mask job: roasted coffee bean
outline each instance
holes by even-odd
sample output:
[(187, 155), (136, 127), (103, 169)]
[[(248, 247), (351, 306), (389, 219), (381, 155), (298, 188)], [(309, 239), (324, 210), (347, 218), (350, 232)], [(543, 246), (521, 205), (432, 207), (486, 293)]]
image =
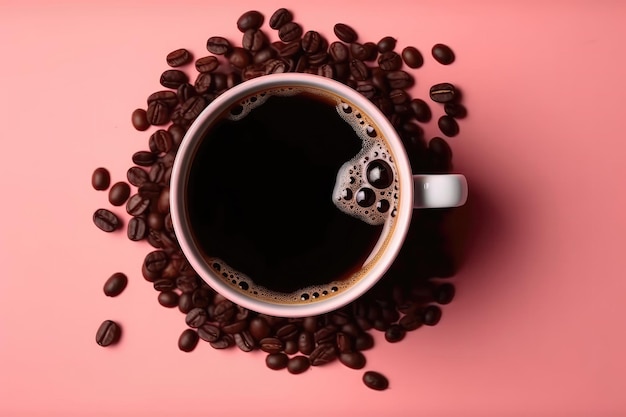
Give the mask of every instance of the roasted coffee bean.
[(385, 338), (388, 342), (393, 343), (395, 343), (401, 341), (405, 336), (405, 330), (401, 325), (397, 324), (392, 324), (385, 332)]
[(302, 31), (303, 33), (302, 27), (298, 24), (292, 21), (285, 24), (280, 27), (278, 33), (280, 40), (284, 42), (290, 42), (298, 40), (302, 35)]
[(194, 308), (188, 312), (186, 316), (185, 321), (187, 325), (193, 328), (197, 328), (203, 325), (207, 320), (207, 313), (205, 309), (201, 308)]
[(192, 329), (185, 329), (181, 334), (178, 341), (178, 346), (180, 350), (186, 352), (190, 352), (194, 350), (197, 345), (199, 340), (198, 335), (196, 331)]
[(436, 325), (440, 321), (442, 313), (440, 308), (435, 305), (430, 305), (424, 309), (422, 313), (422, 318), (423, 324), (430, 326)]
[(255, 349), (255, 344), (254, 340), (248, 331), (243, 331), (240, 333), (234, 333), (234, 339), (235, 343), (239, 349), (245, 352), (249, 352)]
[(261, 350), (268, 353), (277, 353), (282, 350), (284, 346), (283, 342), (279, 339), (274, 337), (267, 337), (260, 340), (259, 345)]
[(248, 326), (248, 324), (246, 320), (238, 320), (234, 322), (223, 326), (222, 329), (225, 333), (232, 334), (239, 333), (245, 330)]
[(165, 306), (163, 307), (171, 308), (175, 307), (179, 305), (179, 296), (176, 292), (172, 291), (165, 291), (159, 293), (158, 297), (158, 301), (160, 305)]
[(148, 144), (151, 152), (155, 154), (160, 154), (169, 152), (172, 148), (172, 139), (170, 134), (167, 130), (159, 129), (150, 136)]
[[(177, 89), (176, 95), (180, 103), (186, 102), (189, 98), (197, 96), (199, 93), (194, 86), (188, 83), (182, 83)], [(202, 83), (206, 83), (207, 80), (201, 79), (201, 75), (206, 74), (201, 72), (196, 79), (195, 83), (199, 84)], [(209, 88), (210, 84), (211, 78), (209, 78)]]
[(381, 39), (377, 44), (378, 51), (382, 54), (386, 52), (389, 52), (394, 50), (396, 46), (396, 39), (390, 36), (386, 36)]
[(158, 91), (150, 95), (147, 100), (148, 106), (154, 102), (160, 102), (164, 104), (171, 109), (175, 107), (178, 103), (178, 99), (176, 95), (173, 91), (167, 90), (161, 90), (163, 91)]
[(161, 250), (157, 250), (151, 252), (147, 254), (144, 260), (144, 264), (147, 270), (154, 273), (159, 273), (163, 271), (167, 265), (168, 261), (168, 257), (167, 253)]
[(344, 324), (341, 328), (340, 331), (346, 335), (353, 339), (361, 333), (361, 329), (359, 327), (353, 320), (352, 322)]
[(398, 70), (394, 71), (391, 71), (385, 74), (388, 81), (389, 85), (392, 89), (403, 89), (411, 87), (413, 85), (414, 81), (413, 77), (408, 73), (402, 70)]
[(208, 51), (216, 55), (223, 55), (227, 53), (231, 50), (231, 46), (229, 41), (223, 37), (217, 36), (213, 36), (208, 39), (206, 47)]
[(329, 57), (328, 53), (324, 50), (323, 50), (314, 54), (308, 55), (308, 61), (310, 65), (315, 66), (320, 66), (328, 61)]
[(198, 287), (198, 278), (194, 276), (180, 276), (176, 278), (176, 287), (184, 293), (193, 293)]
[(340, 353), (338, 357), (340, 362), (346, 366), (352, 369), (362, 369), (366, 364), (366, 358), (361, 352), (357, 351), (349, 352)]
[(281, 59), (270, 59), (272, 60), (266, 62), (265, 65), (264, 70), (265, 74), (270, 74), (283, 73), (288, 71), (287, 63)]
[(226, 334), (222, 334), (218, 340), (213, 342), (209, 342), (211, 347), (215, 349), (226, 349), (234, 345), (235, 343), (234, 338), (232, 335)]
[(371, 321), (366, 318), (362, 317), (357, 317), (356, 320), (357, 323), (361, 329), (361, 330), (365, 331), (369, 330), (373, 327)]
[(280, 370), (286, 368), (289, 362), (289, 358), (286, 354), (282, 353), (273, 353), (267, 355), (265, 361), (267, 367), (273, 370)]
[(250, 53), (246, 50), (242, 48), (235, 47), (229, 57), (229, 61), (235, 68), (242, 69), (249, 65), (252, 59)]
[(167, 55), (166, 60), (167, 64), (172, 67), (177, 67), (182, 66), (190, 62), (192, 58), (191, 54), (187, 49), (182, 48), (171, 52)]
[[(199, 73), (194, 83), (194, 87), (198, 94), (204, 94), (210, 91), (213, 85), (213, 73)], [(188, 99), (194, 96), (191, 96), (186, 98)]]
[(255, 30), (259, 29), (262, 25), (264, 21), (264, 16), (260, 12), (253, 10), (248, 11), (240, 16), (237, 21), (237, 28), (242, 32), (249, 30)]
[[(435, 137), (428, 142), (428, 149), (432, 157), (433, 163), (444, 169), (449, 167), (452, 159), (452, 151), (448, 143), (443, 138)], [(452, 284), (447, 284), (442, 290), (441, 288), (442, 294), (438, 295), (437, 292), (433, 292), (432, 297), (433, 300), (439, 302), (436, 297), (442, 297), (441, 299), (445, 301), (449, 296), (454, 297), (454, 287), (451, 288), (447, 286)], [(447, 303), (439, 303), (443, 305)]]
[(407, 103), (410, 99), (410, 96), (404, 90), (400, 89), (395, 89), (389, 92), (389, 97), (393, 103), (394, 105)]
[(309, 317), (305, 317), (302, 323), (302, 326), (304, 330), (310, 333), (315, 333), (318, 329), (319, 328), (318, 317), (316, 316), (307, 316)]
[(197, 329), (199, 337), (205, 341), (209, 342), (213, 342), (217, 341), (220, 337), (221, 333), (220, 329), (216, 326), (212, 324), (206, 322)]
[(337, 354), (336, 347), (332, 344), (319, 344), (313, 351), (309, 356), (309, 360), (312, 366), (319, 366), (324, 365), (333, 361), (337, 358)]
[(146, 111), (143, 109), (137, 109), (132, 112), (131, 121), (133, 126), (136, 130), (143, 131), (147, 130), (150, 126), (150, 122), (149, 124)]
[(446, 115), (439, 117), (438, 126), (441, 132), (448, 137), (452, 137), (456, 136), (459, 132), (459, 127), (456, 121), (453, 117)]
[(415, 313), (411, 312), (403, 316), (399, 321), (399, 325), (404, 329), (408, 331), (415, 330), (423, 325), (422, 320), (420, 316)]
[(401, 132), (402, 133), (404, 133), (408, 135), (421, 136), (423, 135), (423, 130), (418, 124), (411, 122), (405, 122), (400, 126)]
[(207, 105), (206, 100), (201, 96), (197, 96), (189, 99), (182, 104), (181, 110), (181, 114), (184, 120), (191, 122), (196, 119), (198, 115), (202, 112)]
[(299, 351), (303, 354), (308, 355), (313, 351), (315, 347), (315, 343), (313, 333), (306, 331), (302, 331), (298, 338), (298, 347)]
[(130, 186), (125, 182), (118, 182), (113, 185), (109, 191), (108, 198), (109, 202), (114, 206), (120, 206), (124, 204), (130, 195)]
[(346, 43), (351, 43), (355, 42), (358, 38), (356, 31), (348, 25), (341, 23), (336, 23), (333, 28), (334, 32), (338, 39)]
[(363, 83), (358, 84), (356, 90), (362, 95), (369, 99), (371, 99), (375, 97), (377, 93), (377, 91), (374, 85), (367, 81), (361, 82)]
[(132, 161), (137, 165), (146, 167), (150, 166), (155, 162), (157, 157), (152, 153), (148, 151), (139, 151), (135, 153), (134, 153), (132, 157)]
[(439, 103), (445, 103), (453, 101), (455, 99), (456, 91), (455, 87), (449, 83), (438, 83), (440, 84), (433, 85), (430, 89), (429, 95), (432, 100)]
[(201, 73), (208, 73), (213, 71), (218, 68), (219, 64), (218, 59), (214, 56), (206, 56), (196, 60), (195, 65), (196, 70)]
[(140, 217), (134, 217), (129, 220), (127, 227), (127, 236), (129, 240), (135, 241), (139, 241), (143, 239), (147, 236), (148, 230), (146, 223), (144, 219)]
[[(276, 42), (273, 44), (274, 48), (278, 50), (278, 55), (283, 58), (291, 58), (297, 56), (301, 52), (301, 48), (300, 41), (296, 40), (288, 43)], [(276, 48), (277, 44), (279, 44), (282, 46), (280, 48)]]
[(341, 42), (337, 41), (331, 44), (329, 48), (329, 52), (332, 58), (335, 63), (340, 63), (347, 62), (349, 55), (349, 51), (347, 46)]
[(138, 187), (138, 195), (145, 199), (152, 201), (156, 200), (160, 194), (161, 190), (161, 186), (156, 183), (149, 181)]
[(381, 55), (378, 59), (378, 64), (380, 68), (386, 71), (390, 71), (399, 70), (402, 66), (402, 58), (396, 52), (390, 51), (391, 52), (386, 52)]
[(229, 322), (233, 318), (236, 313), (236, 306), (230, 301), (226, 300), (220, 302), (216, 304), (214, 315), (214, 319), (218, 322), (223, 324)]
[(356, 337), (355, 342), (354, 348), (357, 350), (362, 351), (370, 349), (374, 346), (374, 340), (371, 334), (367, 333), (361, 333), (360, 335)]
[(323, 76), (327, 78), (334, 78), (334, 73), (333, 66), (329, 64), (324, 64), (318, 68), (318, 75)]
[(423, 64), (423, 57), (421, 53), (415, 47), (409, 46), (402, 49), (402, 58), (406, 65), (413, 69), (420, 68)]
[(299, 374), (304, 372), (309, 369), (310, 365), (309, 359), (306, 356), (298, 355), (289, 359), (287, 366), (289, 373), (294, 374)]
[(187, 75), (183, 72), (179, 70), (165, 70), (161, 75), (160, 80), (160, 84), (165, 87), (175, 89), (179, 87), (180, 85), (189, 81)]
[(387, 389), (389, 385), (387, 378), (383, 375), (377, 372), (373, 371), (366, 371), (363, 376), (363, 381), (366, 386), (372, 389), (381, 391)]
[(366, 60), (368, 56), (368, 52), (364, 45), (355, 42), (350, 44), (350, 54), (352, 58), (357, 59), (362, 61)]
[(432, 48), (431, 52), (436, 61), (444, 65), (448, 65), (455, 61), (455, 56), (453, 52), (448, 45), (440, 44), (435, 44)]
[(338, 332), (336, 335), (336, 344), (339, 351), (343, 353), (350, 352), (354, 349), (354, 341), (351, 336), (343, 332)]
[(93, 219), (94, 224), (100, 229), (106, 232), (112, 232), (117, 229), (120, 225), (120, 220), (115, 214), (110, 211), (106, 209), (99, 209), (94, 212)]
[(295, 339), (299, 333), (298, 326), (292, 323), (281, 326), (276, 332), (276, 337), (283, 341)]
[(367, 42), (362, 45), (364, 46), (366, 54), (364, 60), (365, 61), (374, 61), (377, 59), (378, 55), (378, 49), (376, 44), (372, 42)]
[(276, 30), (293, 20), (293, 16), (291, 12), (284, 8), (279, 8), (272, 14), (269, 20), (269, 27)]
[(337, 329), (334, 325), (327, 325), (314, 333), (314, 339), (316, 344), (331, 343), (335, 342)]
[(385, 332), (390, 326), (390, 323), (386, 321), (381, 318), (380, 318), (373, 321), (373, 328), (379, 331)]
[(445, 283), (438, 286), (434, 289), (434, 293), (433, 295), (436, 302), (443, 305), (448, 304), (453, 300), (455, 293), (455, 286), (449, 283)]
[(247, 50), (251, 52), (256, 52), (262, 49), (265, 45), (267, 40), (264, 34), (261, 30), (254, 29), (250, 29), (245, 31), (242, 40), (242, 47)]
[(258, 341), (270, 335), (271, 329), (269, 325), (265, 319), (261, 317), (256, 317), (250, 321), (249, 325), (249, 329), (253, 337)]
[(276, 50), (270, 47), (265, 47), (257, 52), (253, 57), (253, 63), (256, 64), (261, 64), (274, 58), (278, 55), (277, 54)]
[(339, 310), (335, 312), (334, 311), (330, 317), (332, 324), (339, 327), (344, 325), (350, 322), (352, 319), (350, 315), (347, 311), (343, 310)]
[(323, 43), (321, 35), (315, 31), (307, 31), (303, 36), (301, 40), (301, 46), (303, 51), (308, 54), (313, 54), (319, 51)]
[(110, 297), (114, 297), (122, 293), (127, 286), (128, 280), (127, 276), (122, 273), (118, 272), (111, 275), (107, 280), (104, 285), (103, 290), (105, 295)]
[(365, 63), (360, 60), (356, 59), (352, 59), (350, 62), (350, 71), (353, 78), (358, 81), (362, 81), (367, 79), (369, 75), (369, 69)]
[(192, 302), (194, 307), (201, 308), (207, 308), (210, 304), (212, 297), (211, 290), (205, 286), (201, 286), (194, 291), (193, 290), (192, 297)]
[(170, 278), (164, 278), (163, 277), (156, 279), (153, 283), (153, 288), (157, 291), (172, 291), (176, 289), (176, 284), (174, 280)]
[(137, 167), (131, 167), (127, 172), (127, 178), (129, 183), (133, 185), (138, 187), (142, 185), (150, 179), (147, 172), (141, 168)]
[(97, 344), (104, 347), (115, 344), (118, 342), (121, 336), (121, 329), (119, 325), (115, 322), (110, 320), (105, 320), (100, 326), (97, 331), (96, 336), (96, 340)]
[(259, 64), (257, 65), (252, 65), (245, 68), (242, 72), (242, 77), (244, 81), (245, 81), (256, 78), (261, 76), (266, 75), (266, 66), (264, 65)]
[(91, 181), (92, 187), (96, 190), (105, 190), (109, 188), (110, 182), (110, 176), (109, 171), (105, 168), (100, 167), (100, 168), (95, 169), (92, 175)]
[(456, 119), (461, 119), (467, 116), (467, 111), (465, 107), (461, 104), (460, 103), (448, 102), (449, 103), (445, 103), (444, 108), (445, 113), (450, 116), (455, 118)]
[(432, 114), (430, 109), (427, 103), (421, 99), (417, 98), (410, 101), (410, 107), (416, 119), (417, 120), (425, 123), (431, 120)]

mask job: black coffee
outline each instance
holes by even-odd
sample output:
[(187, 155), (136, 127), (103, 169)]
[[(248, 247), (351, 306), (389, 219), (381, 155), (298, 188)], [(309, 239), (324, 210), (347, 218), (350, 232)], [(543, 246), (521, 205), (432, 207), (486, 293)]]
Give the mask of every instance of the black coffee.
[[(283, 94), (264, 93), (253, 97), (232, 109), (230, 118), (224, 117), (210, 129), (197, 150), (189, 175), (187, 193), (189, 220), (197, 244), (203, 251), (210, 265), (229, 282), (243, 290), (258, 294), (261, 298), (285, 301), (310, 301), (340, 290), (335, 282), (352, 278), (361, 269), (381, 238), (386, 220), (390, 217), (397, 200), (397, 183), (386, 146), (374, 128), (368, 127), (356, 108), (338, 104), (337, 99), (312, 93), (283, 90)], [(363, 175), (369, 177), (369, 183), (361, 184)]]

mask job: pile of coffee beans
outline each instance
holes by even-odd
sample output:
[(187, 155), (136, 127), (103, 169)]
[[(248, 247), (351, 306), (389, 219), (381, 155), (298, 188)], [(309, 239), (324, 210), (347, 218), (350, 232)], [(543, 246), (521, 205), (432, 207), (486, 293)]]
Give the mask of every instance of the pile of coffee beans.
[[(244, 352), (259, 350), (267, 353), (265, 366), (274, 370), (286, 369), (293, 374), (303, 373), (312, 366), (321, 366), (337, 360), (348, 368), (362, 369), (367, 365), (363, 352), (375, 346), (371, 330), (382, 332), (389, 343), (402, 342), (407, 332), (438, 323), (442, 314), (440, 306), (451, 302), (455, 293), (454, 285), (441, 280), (454, 275), (454, 267), (441, 228), (445, 210), (427, 210), (415, 215), (404, 246), (391, 268), (375, 287), (353, 303), (327, 314), (296, 319), (270, 316), (243, 308), (214, 291), (193, 270), (178, 245), (169, 208), (169, 189), (173, 163), (186, 130), (205, 107), (226, 90), (249, 79), (279, 72), (302, 72), (333, 78), (355, 89), (378, 106), (400, 134), (407, 151), (414, 173), (443, 173), (451, 170), (452, 151), (441, 136), (425, 141), (421, 123), (429, 122), (433, 115), (426, 100), (411, 97), (409, 91), (416, 81), (408, 69), (420, 69), (425, 57), (412, 45), (396, 52), (396, 39), (387, 35), (377, 42), (362, 41), (352, 27), (340, 22), (333, 27), (337, 40), (330, 41), (316, 31), (304, 31), (288, 9), (280, 8), (269, 17), (269, 27), (276, 31), (280, 40), (272, 42), (262, 27), (266, 18), (258, 11), (246, 11), (235, 23), (243, 35), (239, 43), (220, 36), (209, 37), (205, 46), (210, 54), (195, 59), (188, 49), (178, 49), (167, 54), (165, 62), (171, 67), (161, 74), (160, 83), (165, 88), (148, 95), (146, 108), (135, 109), (131, 118), (132, 124), (139, 132), (158, 125), (143, 148), (132, 155), (133, 166), (128, 169), (127, 180), (111, 185), (110, 173), (104, 168), (97, 168), (92, 175), (92, 188), (106, 192), (111, 206), (124, 206), (130, 218), (125, 224), (128, 238), (134, 241), (145, 241), (153, 247), (141, 264), (141, 274), (158, 293), (157, 301), (166, 308), (178, 309), (184, 315), (187, 327), (177, 340), (180, 351), (191, 352), (202, 340), (215, 349), (235, 347)], [(444, 105), (445, 114), (437, 121), (441, 132), (450, 137), (459, 134), (457, 119), (466, 115), (458, 90), (452, 83), (439, 83), (430, 89), (430, 101)], [(93, 215), (93, 223), (106, 233), (123, 228), (124, 222), (109, 209), (99, 208)], [(107, 319), (97, 331), (97, 344), (108, 346), (119, 340), (121, 330), (118, 324)], [(104, 284), (106, 296), (118, 296), (127, 285), (127, 276), (116, 272)], [(367, 371), (363, 376), (364, 385), (376, 390), (385, 390), (389, 383), (381, 373)], [(447, 45), (438, 44), (432, 47), (433, 59), (444, 65), (454, 62), (454, 53)], [(192, 62), (196, 72), (194, 76), (180, 69)]]

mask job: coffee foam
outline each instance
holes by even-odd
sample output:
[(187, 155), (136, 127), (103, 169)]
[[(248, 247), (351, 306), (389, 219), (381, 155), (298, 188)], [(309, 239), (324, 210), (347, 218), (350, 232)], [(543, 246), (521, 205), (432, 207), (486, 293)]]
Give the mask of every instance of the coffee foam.
[[(357, 107), (343, 101), (331, 93), (312, 88), (283, 87), (264, 91), (245, 98), (228, 110), (223, 117), (233, 121), (241, 120), (256, 108), (262, 106), (271, 96), (291, 96), (301, 94), (313, 94), (324, 98), (333, 103), (339, 116), (352, 127), (362, 142), (361, 151), (351, 159), (343, 164), (338, 171), (332, 197), (333, 204), (341, 211), (371, 225), (384, 225), (379, 241), (373, 251), (360, 270), (350, 277), (321, 285), (315, 285), (302, 288), (290, 293), (280, 293), (255, 284), (252, 278), (230, 266), (220, 258), (210, 257), (206, 260), (216, 274), (239, 290), (270, 302), (285, 304), (299, 304), (318, 301), (347, 290), (367, 274), (368, 268), (376, 262), (390, 237), (398, 202), (398, 175), (391, 153), (386, 142), (365, 115), (360, 112)], [(383, 161), (391, 171), (392, 179), (389, 185), (382, 188), (377, 188), (368, 183), (366, 175), (368, 165), (374, 161)], [(373, 202), (366, 207), (359, 206), (355, 197), (364, 189), (372, 190), (366, 194), (373, 196)], [(351, 198), (345, 198), (348, 189)]]

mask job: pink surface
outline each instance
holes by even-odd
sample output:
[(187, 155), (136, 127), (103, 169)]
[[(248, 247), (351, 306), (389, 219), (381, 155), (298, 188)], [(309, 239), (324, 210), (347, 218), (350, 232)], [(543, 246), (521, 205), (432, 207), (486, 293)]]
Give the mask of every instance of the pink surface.
[[(410, 333), (403, 343), (389, 345), (377, 335), (377, 347), (367, 353), (368, 369), (381, 371), (391, 379), (389, 391), (370, 391), (360, 381), (362, 373), (335, 364), (298, 376), (266, 370), (261, 352), (216, 351), (203, 344), (191, 354), (180, 353), (175, 342), (185, 326), (182, 314), (159, 307), (154, 290), (141, 278), (139, 265), (149, 246), (128, 241), (123, 233), (105, 235), (90, 223), (94, 209), (108, 206), (106, 194), (90, 189), (90, 174), (97, 165), (109, 167), (114, 181), (123, 180), (133, 152), (147, 145), (148, 134), (134, 131), (129, 122), (132, 110), (143, 105), (148, 94), (156, 90), (167, 52), (185, 46), (201, 57), (207, 37), (218, 33), (237, 40), (236, 18), (248, 8), (258, 8), (268, 16), (282, 4), (276, 1), (205, 2), (115, 2), (2, 2), (0, 18), (2, 160), (0, 175), (2, 232), (0, 236), (0, 416), (135, 416), (266, 415), (583, 416), (626, 416), (625, 302), (626, 199), (624, 193), (626, 143), (623, 132), (625, 8), (618, 2), (506, 2), (400, 1), (366, 2), (317, 0), (290, 7), (305, 29), (317, 29), (332, 38), (332, 24), (341, 21), (352, 24), (367, 41), (393, 34), (401, 48), (412, 43), (426, 53), (435, 42), (449, 43), (457, 53), (456, 63), (446, 68), (427, 58), (413, 95), (423, 97), (432, 83), (450, 80), (461, 86), (470, 115), (460, 123), (462, 133), (451, 141), (456, 169), (469, 177), (471, 193), (466, 213), (471, 219), (466, 261), (454, 280), (459, 296), (445, 309), (441, 325)], [(124, 338), (117, 347), (103, 349), (93, 342), (96, 328), (107, 317), (122, 323)], [(116, 270), (126, 272), (131, 280), (125, 292), (114, 300), (101, 294), (103, 281)], [(429, 137), (436, 132), (434, 122), (425, 127)]]

